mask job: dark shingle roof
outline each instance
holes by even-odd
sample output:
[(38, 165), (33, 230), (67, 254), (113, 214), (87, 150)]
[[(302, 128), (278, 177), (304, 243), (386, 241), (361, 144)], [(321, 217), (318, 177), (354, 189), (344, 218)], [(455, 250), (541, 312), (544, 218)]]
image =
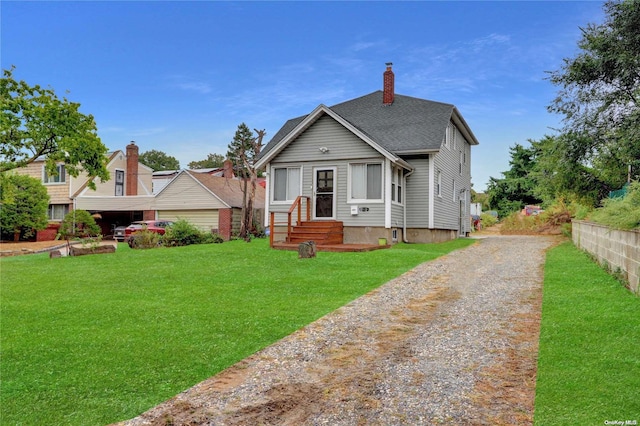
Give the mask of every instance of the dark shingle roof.
[[(401, 153), (434, 150), (438, 150), (441, 146), (447, 126), (452, 116), (454, 109), (453, 105), (396, 94), (392, 105), (383, 105), (382, 100), (383, 91), (377, 91), (370, 94), (329, 107), (333, 111), (389, 152), (397, 154)], [(279, 130), (262, 151), (261, 157), (265, 155), (299, 124), (308, 116), (302, 116), (290, 120)]]

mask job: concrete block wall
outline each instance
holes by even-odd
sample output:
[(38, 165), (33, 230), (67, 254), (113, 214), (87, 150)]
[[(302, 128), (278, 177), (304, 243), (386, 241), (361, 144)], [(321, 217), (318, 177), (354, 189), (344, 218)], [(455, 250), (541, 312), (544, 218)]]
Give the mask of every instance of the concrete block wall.
[(640, 230), (632, 230), (628, 231), (612, 229), (606, 226), (586, 221), (572, 221), (572, 238), (575, 246), (595, 256), (601, 264), (606, 265), (613, 271), (619, 268), (628, 282), (630, 290), (636, 294), (640, 294), (639, 282), (640, 278)]

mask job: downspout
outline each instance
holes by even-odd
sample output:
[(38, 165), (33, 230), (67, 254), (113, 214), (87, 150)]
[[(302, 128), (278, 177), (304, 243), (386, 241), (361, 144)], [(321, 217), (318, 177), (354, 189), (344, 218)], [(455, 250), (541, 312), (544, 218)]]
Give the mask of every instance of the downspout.
[(403, 176), (405, 192), (404, 197), (405, 195), (405, 200), (403, 212), (403, 242), (405, 243), (409, 243), (406, 236), (407, 223), (407, 205), (408, 203), (406, 195), (407, 193), (407, 178), (411, 176), (415, 171), (415, 169)]
[(263, 223), (265, 229), (269, 229), (271, 235), (273, 231), (270, 226), (270, 203), (271, 195), (270, 197), (271, 189), (271, 164), (267, 163), (264, 174), (265, 174), (265, 209)]

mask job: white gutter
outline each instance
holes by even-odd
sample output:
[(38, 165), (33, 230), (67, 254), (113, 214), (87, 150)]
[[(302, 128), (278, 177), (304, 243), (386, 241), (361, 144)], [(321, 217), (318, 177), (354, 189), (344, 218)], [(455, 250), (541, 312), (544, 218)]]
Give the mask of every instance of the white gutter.
[(384, 164), (385, 175), (384, 179), (385, 185), (385, 228), (387, 229), (391, 228), (391, 201), (392, 197), (391, 190), (393, 169), (390, 160), (386, 157)]
[(404, 195), (405, 199), (403, 213), (403, 242), (405, 243), (409, 243), (406, 236), (407, 223), (407, 207), (408, 201), (406, 195), (407, 182), (407, 178), (411, 176), (415, 171), (415, 169), (414, 169), (410, 171), (410, 172), (403, 176), (404, 185), (405, 191)]
[(265, 171), (265, 215), (263, 221), (264, 229), (269, 229), (270, 223), (270, 204), (271, 196), (270, 198), (271, 188), (271, 162), (266, 164)]
[(434, 163), (435, 155), (433, 154), (429, 154), (429, 205), (428, 210), (429, 218), (428, 223), (429, 221), (428, 227), (433, 230), (434, 226), (434, 207), (435, 198), (434, 193), (435, 185), (434, 181), (435, 175), (435, 161)]

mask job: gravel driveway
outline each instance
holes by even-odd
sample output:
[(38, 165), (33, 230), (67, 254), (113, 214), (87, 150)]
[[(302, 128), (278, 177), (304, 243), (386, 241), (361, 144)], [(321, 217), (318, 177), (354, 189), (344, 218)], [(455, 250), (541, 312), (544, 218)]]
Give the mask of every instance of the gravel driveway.
[(532, 424), (544, 251), (558, 241), (557, 237), (490, 236), (467, 248), (423, 264), (224, 371), (122, 425), (427, 425), (448, 423), (482, 425)]

